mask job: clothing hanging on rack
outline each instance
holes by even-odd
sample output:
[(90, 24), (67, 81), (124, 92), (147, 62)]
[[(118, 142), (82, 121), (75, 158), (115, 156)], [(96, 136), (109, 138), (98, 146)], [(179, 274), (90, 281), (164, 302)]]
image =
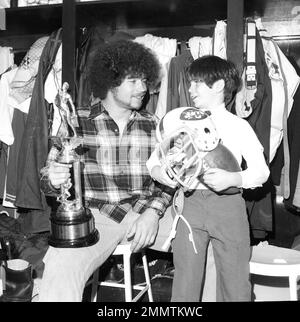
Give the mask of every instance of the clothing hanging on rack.
[(49, 124), (48, 115), (50, 108), (44, 98), (44, 82), (51, 69), (55, 61), (56, 54), (61, 43), (61, 28), (51, 34), (45, 46), (40, 59), (37, 77), (35, 83), (32, 96), (27, 120), (20, 150), (20, 157), (18, 161), (18, 175), (17, 182), (18, 182), (16, 198), (16, 206), (24, 208), (37, 209), (44, 210), (48, 208), (45, 197), (41, 191), (40, 186), (40, 170), (44, 165), (48, 154), (49, 136)]
[(158, 59), (161, 65), (161, 73), (162, 77), (157, 89), (153, 90), (150, 94), (150, 99), (146, 106), (146, 109), (160, 118), (162, 117), (166, 108), (166, 99), (167, 91), (168, 73), (169, 65), (171, 58), (176, 55), (177, 45), (177, 40), (175, 39), (164, 37), (160, 37), (149, 34), (145, 34), (144, 36), (136, 37), (134, 41), (142, 44), (153, 51)]
[(27, 52), (21, 63), (18, 67), (17, 71), (10, 85), (10, 90), (11, 88), (10, 94), (19, 104), (26, 100), (27, 98), (31, 97), (34, 84), (36, 76), (38, 69), (39, 62), (42, 51), (49, 37), (45, 36), (40, 38), (35, 41)]
[(14, 55), (13, 48), (11, 47), (1, 47), (0, 45), (0, 76), (14, 66)]
[(186, 71), (188, 67), (193, 60), (190, 50), (186, 50), (188, 51), (183, 52), (178, 56), (172, 58), (170, 63), (168, 77), (167, 105), (166, 113), (175, 108), (183, 106), (193, 106), (193, 103), (188, 92), (189, 84)]
[(187, 48), (177, 56), (172, 58), (169, 66), (167, 100), (167, 105), (166, 112), (178, 107), (190, 106), (194, 106), (188, 91), (189, 87), (189, 82), (187, 74), (187, 69), (191, 62), (197, 58), (206, 55), (213, 54), (222, 58), (226, 58), (226, 25), (225, 21), (217, 21), (213, 33), (213, 37), (203, 37), (197, 36), (189, 38)]
[(92, 96), (91, 87), (89, 81), (88, 74), (91, 61), (96, 49), (99, 44), (104, 44), (105, 40), (104, 39), (106, 28), (101, 25), (83, 29), (80, 37), (78, 49), (78, 56), (76, 64), (76, 79), (75, 83), (76, 87), (75, 100), (74, 98), (75, 105), (77, 109), (89, 109), (91, 102), (91, 94)]
[[(246, 119), (251, 124), (264, 147), (264, 150), (267, 161), (270, 165), (272, 175), (268, 182), (261, 188), (245, 192), (248, 204), (248, 208), (250, 213), (250, 223), (255, 237), (262, 238), (269, 232), (273, 231), (272, 208), (270, 198), (276, 195), (274, 184), (278, 185), (281, 183), (281, 194), (287, 196), (286, 203), (292, 205), (293, 201), (294, 192), (297, 191), (296, 185), (298, 164), (299, 156), (290, 150), (293, 149), (300, 149), (289, 139), (289, 144), (287, 144), (287, 139), (281, 140), (292, 131), (293, 122), (290, 119), (287, 125), (284, 119), (290, 113), (293, 102), (295, 98), (294, 94), (299, 84), (299, 77), (294, 68), (282, 52), (279, 47), (272, 39), (264, 28), (259, 18), (255, 22), (257, 27), (256, 34), (256, 61), (257, 85), (255, 89), (250, 89), (246, 88), (245, 83), (241, 91), (237, 94), (235, 110), (238, 115)], [(285, 168), (281, 164), (281, 156), (284, 155), (284, 160)], [(292, 194), (291, 199), (288, 195), (290, 190)], [(257, 200), (251, 202), (249, 199)], [(245, 81), (245, 71), (243, 77)], [(288, 156), (293, 153), (293, 157)]]
[(8, 147), (9, 149), (7, 164), (7, 168), (3, 198), (3, 206), (14, 208), (16, 208), (15, 204), (17, 187), (17, 172), (19, 153), (25, 126), (27, 118), (27, 114), (15, 108), (12, 121), (12, 128), (14, 135), (14, 144)]
[[(267, 164), (269, 164), (270, 137), (272, 94), (271, 82), (268, 73), (268, 69), (265, 60), (265, 56), (261, 38), (258, 32), (256, 32), (256, 72), (257, 84), (254, 98), (251, 103), (252, 112), (246, 119), (254, 130), (259, 140), (263, 146)], [(257, 188), (253, 190), (244, 190), (244, 196), (246, 200), (251, 230), (254, 238), (260, 239), (264, 239), (273, 228), (272, 194), (273, 186), (269, 179), (261, 188)]]
[[(5, 131), (6, 136), (4, 137), (0, 135), (0, 139), (4, 142), (8, 144), (7, 162), (7, 166), (5, 170), (5, 178), (3, 182), (3, 194), (0, 196), (4, 198), (2, 204), (6, 207), (17, 208), (15, 205), (17, 185), (17, 166), (20, 148), (25, 126), (33, 88), (37, 72), (40, 57), (45, 44), (49, 37), (41, 37), (33, 43), (20, 64), (21, 65), (4, 74), (1, 84), (3, 85), (4, 80), (8, 80), (6, 94), (2, 93), (0, 105), (4, 115), (6, 116), (5, 109), (9, 111), (11, 115), (11, 120), (4, 119), (5, 125), (1, 128)], [(10, 132), (10, 139), (4, 140)], [(11, 131), (7, 130), (10, 126)]]
[[(300, 87), (298, 87), (294, 96), (294, 101), (288, 118), (287, 125), (287, 133), (290, 152), (290, 170), (288, 174), (290, 181), (290, 194), (288, 198), (284, 199), (284, 204), (288, 207), (294, 210), (299, 211), (300, 207), (300, 189), (299, 180), (300, 176), (299, 173), (300, 169), (299, 165), (300, 161), (300, 126), (299, 128), (300, 120), (300, 111), (299, 107), (300, 103)], [(282, 140), (274, 159), (270, 166), (271, 174), (274, 184), (281, 187), (282, 181), (282, 176), (284, 169), (284, 151), (283, 146), (284, 142)], [(279, 193), (283, 196), (283, 188), (279, 189)]]
[(17, 68), (15, 68), (3, 74), (0, 80), (0, 116), (1, 114), (0, 123), (0, 141), (4, 142), (5, 144), (9, 145), (13, 144), (14, 140), (14, 136), (11, 125), (13, 114), (14, 109), (9, 103), (9, 94), (10, 90), (9, 85), (16, 74)]
[(270, 163), (275, 155), (281, 140), (283, 140), (284, 158), (284, 170), (281, 184), (282, 188), (282, 194), (285, 199), (289, 198), (291, 185), (290, 182), (290, 169), (291, 163), (290, 152), (290, 147), (288, 141), (288, 119), (294, 100), (294, 95), (300, 83), (300, 78), (295, 69), (277, 45), (267, 33), (262, 24), (260, 19), (257, 19), (256, 23), (259, 29), (265, 52), (266, 62), (269, 69), (269, 76), (271, 80), (273, 100), (272, 101), (271, 121), (270, 144)]

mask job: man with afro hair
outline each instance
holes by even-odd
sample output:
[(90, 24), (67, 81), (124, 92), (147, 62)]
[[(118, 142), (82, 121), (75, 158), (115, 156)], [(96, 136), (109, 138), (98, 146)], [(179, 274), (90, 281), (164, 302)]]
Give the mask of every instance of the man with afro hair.
[[(155, 249), (160, 249), (171, 228), (172, 218), (170, 211), (165, 212), (171, 201), (173, 190), (154, 181), (148, 173), (146, 162), (154, 149), (156, 142), (155, 131), (157, 123), (154, 116), (141, 108), (148, 89), (158, 83), (160, 74), (160, 66), (154, 54), (144, 46), (129, 40), (119, 40), (100, 46), (95, 53), (90, 70), (90, 83), (95, 104), (88, 110), (77, 110), (79, 123), (83, 138), (83, 149), (82, 160), (84, 164), (82, 186), (84, 204), (92, 211), (95, 221), (95, 225), (100, 234), (100, 240), (92, 246), (79, 248), (55, 248), (50, 246), (44, 258), (45, 267), (40, 287), (39, 301), (66, 302), (82, 301), (82, 296), (85, 284), (94, 271), (106, 261), (120, 243), (130, 243), (132, 251), (151, 246)], [(56, 161), (57, 151), (55, 147), (50, 151), (46, 165), (43, 169), (42, 186), (45, 193), (49, 195), (58, 194), (60, 186), (70, 177), (69, 167)]]
[(105, 45), (96, 52), (90, 71), (90, 78), (93, 95), (101, 99), (105, 99), (108, 91), (113, 88), (120, 86), (125, 77), (128, 76), (145, 79), (147, 87), (152, 88), (156, 86), (160, 76), (160, 67), (152, 53), (146, 48), (135, 42), (127, 40), (118, 40)]

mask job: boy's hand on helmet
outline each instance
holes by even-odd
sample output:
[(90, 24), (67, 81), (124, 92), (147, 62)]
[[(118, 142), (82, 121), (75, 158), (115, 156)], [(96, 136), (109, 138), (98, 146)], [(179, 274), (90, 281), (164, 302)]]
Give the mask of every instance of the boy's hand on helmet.
[(156, 166), (152, 169), (151, 174), (152, 178), (157, 181), (172, 188), (174, 188), (177, 186), (177, 182), (175, 181), (168, 175), (167, 170), (165, 166)]

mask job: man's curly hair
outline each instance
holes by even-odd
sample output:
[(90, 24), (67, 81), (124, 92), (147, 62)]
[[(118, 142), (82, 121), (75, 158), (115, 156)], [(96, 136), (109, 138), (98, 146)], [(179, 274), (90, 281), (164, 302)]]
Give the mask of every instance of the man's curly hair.
[(100, 46), (95, 53), (90, 69), (89, 76), (93, 97), (103, 99), (107, 96), (107, 91), (120, 85), (126, 76), (137, 77), (142, 77), (146, 79), (147, 83), (150, 88), (155, 87), (158, 82), (160, 74), (160, 65), (154, 54), (147, 48), (141, 44), (128, 40), (118, 40)]

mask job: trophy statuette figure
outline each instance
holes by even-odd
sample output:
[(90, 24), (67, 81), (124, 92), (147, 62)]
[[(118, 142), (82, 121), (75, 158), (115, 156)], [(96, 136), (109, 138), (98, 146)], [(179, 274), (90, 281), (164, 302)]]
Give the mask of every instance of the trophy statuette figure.
[[(74, 104), (68, 91), (69, 84), (65, 82), (56, 98), (56, 104), (59, 109), (65, 134), (59, 137), (61, 149), (57, 162), (72, 165), (71, 170), (73, 173), (73, 184), (70, 177), (65, 183), (61, 185), (59, 196), (57, 198), (60, 204), (56, 211), (52, 212), (50, 218), (50, 229), (51, 233), (48, 242), (52, 247), (69, 248), (87, 247), (95, 244), (99, 239), (99, 233), (94, 224), (94, 218), (90, 210), (84, 207), (82, 200), (81, 177), (81, 166), (80, 157), (75, 150), (82, 142), (82, 138), (77, 135), (75, 127), (78, 127), (78, 122)], [(69, 200), (71, 196), (70, 189), (74, 187), (74, 199)], [(70, 135), (70, 129), (73, 133)]]

